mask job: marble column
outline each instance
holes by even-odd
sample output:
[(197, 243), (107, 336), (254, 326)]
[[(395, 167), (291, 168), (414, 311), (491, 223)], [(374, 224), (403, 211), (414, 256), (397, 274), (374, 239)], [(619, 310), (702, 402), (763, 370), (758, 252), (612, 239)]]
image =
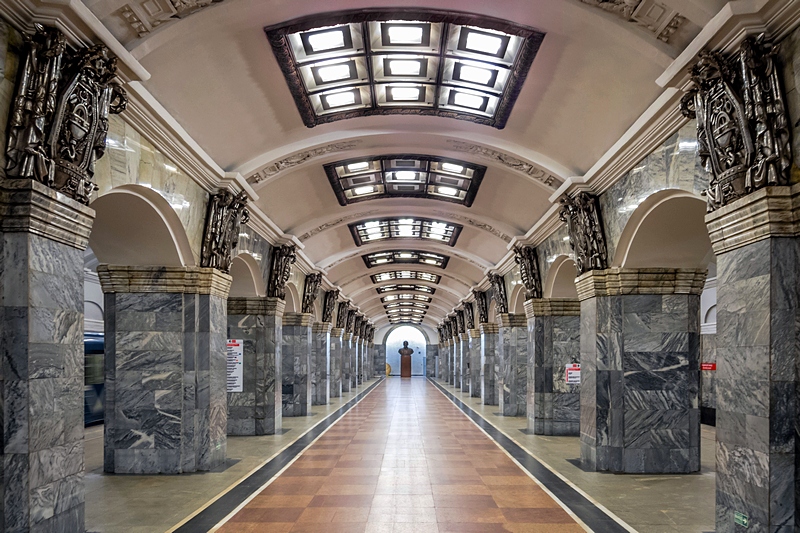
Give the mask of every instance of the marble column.
[(612, 269), (584, 273), (576, 281), (581, 307), (581, 359), (580, 422), (581, 457), (584, 467), (591, 470), (627, 473), (685, 473), (699, 471), (700, 462), (700, 426), (698, 405), (700, 298), (706, 275), (706, 270), (680, 269)]
[(503, 416), (526, 416), (527, 405), (528, 334), (526, 315), (514, 314), (500, 314), (499, 319), (499, 332), (497, 373), (496, 382), (498, 393), (498, 405)]
[(481, 333), (480, 329), (468, 329), (469, 341), (470, 370), (469, 375), (469, 392), (471, 397), (481, 398), (481, 370), (482, 366), (481, 349)]
[(461, 377), (460, 375), (461, 384), (460, 391), (469, 393), (470, 389), (470, 377), (471, 367), (470, 363), (471, 359), (470, 342), (469, 331), (459, 334), (460, 348), (460, 359)]
[(244, 341), (243, 358), (243, 392), (227, 392), (227, 435), (270, 435), (280, 432), (282, 419), (281, 366), (282, 318), (286, 302), (277, 298), (249, 298), (228, 298), (228, 339), (240, 339)]
[(139, 267), (100, 265), (97, 271), (105, 297), (105, 447), (104, 470), (110, 473), (146, 474), (208, 471), (224, 463), (226, 455), (227, 413), (227, 298), (231, 277), (214, 269), (195, 267)]
[(313, 315), (309, 313), (286, 313), (283, 318), (282, 367), (282, 417), (307, 416), (310, 412), (312, 401), (310, 375), (312, 347), (312, 329)]
[(329, 376), (330, 382), (329, 388), (330, 392), (330, 398), (339, 398), (342, 394), (342, 374), (343, 352), (343, 343), (342, 338), (343, 332), (343, 328), (331, 328), (330, 337), (330, 372)]
[(93, 210), (30, 179), (12, 180), (0, 180), (0, 282), (2, 309), (0, 316), (0, 337), (2, 341), (2, 399), (3, 445), (1, 518), (4, 531), (39, 531), (43, 532), (84, 531), (84, 467), (83, 258), (94, 216)]
[(311, 369), (310, 374), (312, 381), (312, 405), (328, 405), (330, 396), (330, 384), (329, 380), (330, 370), (330, 347), (331, 323), (327, 322), (315, 322), (312, 327), (312, 348)]
[(426, 355), (425, 376), (432, 378), (436, 377), (436, 362), (438, 355), (439, 345), (435, 344), (427, 344), (426, 347)]
[(499, 391), (496, 380), (497, 374), (499, 342), (499, 329), (496, 323), (480, 323), (481, 339), (481, 395), (484, 405), (499, 405)]
[(360, 337), (354, 334), (351, 344), (351, 361), (352, 366), (351, 381), (351, 387), (354, 388), (362, 382), (362, 378), (361, 374), (363, 365), (361, 361), (362, 349), (362, 343)]
[(362, 338), (360, 342), (361, 346), (361, 353), (360, 357), (361, 365), (361, 382), (364, 383), (370, 379), (369, 375), (368, 352), (368, 343), (366, 339)]
[(368, 369), (369, 380), (376, 377), (375, 368), (376, 368), (375, 364), (376, 350), (374, 342), (368, 342), (367, 352), (366, 350), (369, 371)]
[(452, 354), (451, 358), (452, 362), (452, 379), (451, 384), (456, 390), (460, 390), (461, 386), (461, 362), (462, 358), (461, 353), (461, 341), (458, 335), (457, 335), (452, 338)]
[(448, 377), (450, 373), (449, 367), (451, 347), (451, 342), (448, 338), (442, 345), (440, 352), (440, 356), (441, 374), (440, 378), (444, 383), (448, 382)]
[(706, 215), (706, 221), (717, 261), (716, 422), (716, 531), (731, 531), (743, 529), (733, 524), (737, 513), (748, 517), (750, 531), (796, 531), (800, 523), (798, 439), (798, 351), (800, 332), (800, 269), (800, 229), (800, 187), (766, 187)]
[(342, 346), (341, 350), (342, 356), (342, 392), (348, 392), (351, 390), (352, 382), (352, 359), (351, 357), (352, 333), (344, 331), (342, 335)]
[(378, 377), (385, 376), (386, 358), (386, 348), (385, 344), (375, 344), (375, 350), (374, 354), (375, 360), (375, 376)]
[(580, 302), (576, 299), (533, 299), (524, 302), (528, 324), (529, 347), (527, 411), (528, 431), (533, 434), (546, 435), (578, 436), (580, 432), (580, 385), (566, 383), (566, 366), (580, 362)]

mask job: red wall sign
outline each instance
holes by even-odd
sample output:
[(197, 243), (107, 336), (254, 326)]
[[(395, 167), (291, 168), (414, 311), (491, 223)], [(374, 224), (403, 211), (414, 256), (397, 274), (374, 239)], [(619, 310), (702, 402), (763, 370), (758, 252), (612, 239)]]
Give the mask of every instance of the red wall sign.
[(706, 371), (716, 371), (716, 363), (701, 363), (701, 370)]

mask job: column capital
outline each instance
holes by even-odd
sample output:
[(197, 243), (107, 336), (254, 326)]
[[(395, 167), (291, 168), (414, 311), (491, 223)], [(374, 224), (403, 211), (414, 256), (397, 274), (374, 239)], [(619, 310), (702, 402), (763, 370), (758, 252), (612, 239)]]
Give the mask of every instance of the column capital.
[(352, 332), (350, 332), (344, 331), (343, 336), (343, 340), (348, 341), (350, 341), (351, 340), (353, 336)]
[(615, 267), (604, 270), (595, 270), (584, 273), (577, 278), (576, 285), (580, 301), (599, 296), (649, 294), (653, 295), (674, 294), (686, 294), (701, 295), (707, 274), (707, 269), (644, 268), (636, 269)]
[(0, 184), (0, 230), (4, 233), (29, 233), (38, 235), (80, 250), (86, 250), (96, 211), (58, 192), (33, 179), (1, 179)]
[(97, 270), (103, 293), (171, 293), (208, 294), (227, 299), (232, 279), (231, 276), (213, 268), (200, 267), (144, 266), (129, 266), (100, 264)]
[(314, 322), (312, 326), (312, 331), (315, 333), (330, 333), (332, 329), (332, 324), (329, 322)]
[(332, 327), (331, 330), (331, 335), (332, 337), (341, 338), (344, 332), (343, 328)]
[(469, 330), (468, 331), (468, 336), (473, 339), (478, 338), (480, 338), (481, 334), (481, 330), (479, 329), (471, 329)]
[(504, 313), (498, 315), (499, 327), (503, 328), (514, 327), (527, 327), (527, 317), (522, 314), (518, 314)]
[(480, 330), (482, 334), (499, 334), (499, 328), (497, 324), (488, 322), (480, 324)]
[(283, 326), (310, 326), (313, 324), (314, 320), (313, 314), (309, 313), (285, 313), (283, 316)]
[(524, 302), (524, 306), (527, 319), (531, 319), (538, 316), (580, 316), (580, 301), (577, 299), (531, 299)]
[(469, 330), (459, 334), (459, 340), (463, 342), (463, 341), (467, 341), (469, 338)]
[(718, 255), (770, 237), (794, 237), (800, 235), (800, 183), (792, 186), (772, 186), (759, 189), (720, 208), (706, 215), (705, 219), (714, 252)]
[(227, 299), (228, 305), (228, 315), (254, 315), (275, 316), (282, 317), (285, 309), (285, 301), (278, 298), (262, 297), (232, 297)]

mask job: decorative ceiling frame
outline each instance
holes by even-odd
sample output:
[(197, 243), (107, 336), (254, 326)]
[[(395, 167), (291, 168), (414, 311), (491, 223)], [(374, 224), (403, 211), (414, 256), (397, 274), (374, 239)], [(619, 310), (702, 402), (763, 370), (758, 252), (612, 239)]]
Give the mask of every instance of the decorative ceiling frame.
[(423, 293), (427, 295), (431, 295), (435, 294), (436, 290), (435, 288), (424, 285), (414, 284), (400, 284), (394, 283), (375, 288), (378, 294), (386, 294), (394, 292), (400, 292), (411, 291)]
[[(350, 118), (379, 115), (395, 115), (438, 116), (459, 119), (500, 129), (504, 128), (545, 35), (540, 31), (504, 20), (474, 14), (416, 8), (381, 8), (366, 10), (349, 10), (309, 16), (264, 28), (265, 32), (294, 99), (304, 124), (308, 127)], [(340, 112), (325, 109), (325, 98), (313, 96), (325, 90), (307, 86), (321, 81), (318, 64), (312, 69), (314, 47), (310, 40), (320, 34), (311, 30), (344, 26), (358, 30), (354, 36), (351, 29), (342, 33), (342, 44), (336, 47), (320, 48), (321, 52), (330, 51), (342, 53), (319, 53), (320, 61), (335, 58), (349, 59), (335, 64), (350, 69), (346, 83), (330, 82), (329, 87), (354, 88), (354, 104)], [(416, 107), (393, 104), (390, 91), (384, 88), (389, 81), (376, 75), (383, 62), (374, 60), (403, 55), (410, 54), (424, 63), (419, 69), (426, 68), (425, 75), (398, 77), (397, 83), (421, 88)], [(494, 73), (484, 86), (458, 80), (457, 65), (477, 66), (480, 62)], [(429, 46), (411, 46), (409, 41), (397, 41), (385, 46), (392, 26), (387, 22), (398, 22), (405, 26), (415, 26), (421, 42)], [(476, 46), (467, 47), (466, 41), (469, 34), (491, 38), (500, 37), (501, 42), (495, 57), (479, 52)], [(482, 106), (471, 110), (467, 107), (454, 106), (455, 94), (472, 94), (484, 99)], [(360, 99), (369, 101), (367, 107), (353, 109)], [(494, 107), (493, 113), (486, 114), (490, 102)], [(381, 38), (373, 40), (370, 31), (377, 33)], [(300, 62), (293, 49), (301, 53)], [(445, 91), (449, 95), (442, 103)]]
[(338, 201), (341, 206), (371, 200), (387, 198), (423, 198), (455, 203), (471, 207), (487, 169), (485, 166), (445, 157), (415, 154), (391, 154), (389, 155), (354, 158), (324, 165), (324, 169)]
[[(454, 247), (463, 227), (462, 225), (421, 217), (408, 216), (410, 217), (387, 217), (364, 220), (349, 224), (348, 225), (356, 246), (361, 246), (368, 242), (378, 242), (396, 239), (411, 239), (432, 241)], [(368, 239), (369, 234), (374, 236)]]
[(390, 271), (371, 275), (370, 278), (375, 285), (386, 281), (407, 280), (416, 280), (425, 281), (430, 283), (437, 284), (441, 281), (441, 276), (425, 272), (410, 270), (400, 270), (396, 271)]
[(398, 250), (390, 250), (362, 255), (362, 258), (367, 268), (371, 268), (379, 266), (383, 264), (424, 264), (438, 267), (444, 269), (447, 267), (450, 257), (442, 254), (418, 250), (411, 250), (402, 249)]
[(403, 293), (399, 294), (390, 294), (379, 299), (384, 305), (385, 303), (404, 302), (418, 302), (431, 303), (432, 299), (430, 296), (423, 295), (419, 294)]

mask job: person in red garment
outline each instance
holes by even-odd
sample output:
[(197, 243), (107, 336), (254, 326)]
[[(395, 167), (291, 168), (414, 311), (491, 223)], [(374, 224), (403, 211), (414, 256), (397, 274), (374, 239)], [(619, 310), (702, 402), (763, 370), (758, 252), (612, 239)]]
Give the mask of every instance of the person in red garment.
[(411, 356), (414, 350), (408, 347), (408, 341), (403, 341), (403, 348), (397, 351), (401, 356), (401, 378), (411, 377)]

